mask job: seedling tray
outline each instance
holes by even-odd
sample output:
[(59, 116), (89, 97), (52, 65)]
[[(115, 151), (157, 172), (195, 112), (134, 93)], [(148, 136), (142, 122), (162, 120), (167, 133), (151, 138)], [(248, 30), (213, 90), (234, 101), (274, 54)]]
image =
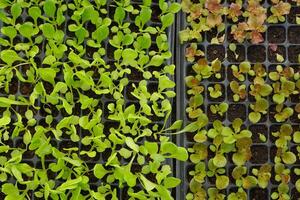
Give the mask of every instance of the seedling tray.
[[(296, 24), (296, 14), (300, 14), (300, 8), (293, 5), (284, 23), (274, 24), (268, 24), (264, 37), (264, 42), (257, 45), (246, 42), (237, 45), (238, 60), (229, 49), (229, 44), (233, 42), (229, 32), (232, 24), (225, 19), (225, 41), (221, 44), (210, 44), (210, 40), (215, 33), (207, 32), (203, 35), (204, 41), (196, 45), (205, 52), (206, 58), (210, 63), (218, 57), (222, 62), (222, 79), (218, 80), (211, 78), (201, 83), (205, 87), (203, 108), (209, 119), (208, 129), (214, 120), (218, 119), (226, 125), (230, 125), (235, 118), (242, 118), (244, 125), (253, 132), (252, 158), (246, 165), (248, 170), (266, 163), (274, 164), (274, 156), (276, 152), (275, 140), (271, 133), (278, 130), (281, 123), (277, 123), (274, 119), (274, 104), (269, 96), (270, 108), (258, 124), (253, 124), (247, 119), (250, 111), (249, 105), (255, 101), (248, 96), (244, 101), (234, 102), (231, 96), (229, 84), (233, 78), (230, 69), (231, 65), (247, 60), (253, 64), (262, 63), (268, 71), (273, 71), (277, 64), (288, 66), (293, 66), (295, 70), (300, 70), (298, 66), (298, 54), (300, 54), (300, 26)], [(185, 59), (185, 50), (190, 43), (180, 44), (178, 32), (188, 26), (185, 14), (181, 12), (176, 15), (176, 23), (167, 29), (169, 46), (173, 56), (166, 64), (174, 63), (177, 67), (176, 74), (172, 79), (176, 82), (176, 97), (171, 101), (173, 110), (167, 126), (178, 120), (182, 119), (186, 125), (192, 122), (187, 116), (185, 109), (188, 103), (187, 87), (185, 85), (185, 77), (192, 74), (191, 65)], [(189, 191), (189, 183), (191, 179), (189, 171), (193, 170), (194, 164), (189, 161), (181, 162), (174, 159), (167, 159), (166, 163), (172, 168), (173, 176), (181, 179), (181, 185), (172, 190), (172, 196), (177, 200), (183, 200)], [(132, 95), (133, 88), (130, 83), (137, 84), (144, 79), (142, 74), (133, 69), (131, 74), (126, 76), (129, 81), (123, 92), (126, 104), (138, 104), (137, 100)], [(102, 120), (105, 132), (119, 124), (108, 118), (108, 104), (117, 101), (110, 95), (101, 95), (99, 106), (103, 111)], [(279, 186), (273, 176), (267, 189), (254, 188), (247, 190), (248, 199), (270, 199), (271, 193)], [(33, 92), (33, 85), (19, 81), (15, 76), (10, 85), (10, 94), (27, 97)], [(78, 152), (87, 148), (79, 142), (74, 142), (67, 136), (61, 140), (51, 139), (51, 144), (62, 151), (66, 148), (78, 147)], [(194, 133), (185, 133), (174, 136), (170, 136), (177, 145), (189, 148), (194, 144), (193, 137)], [(84, 155), (80, 157), (91, 169), (95, 164), (102, 163), (108, 159), (110, 152), (105, 150), (103, 153), (99, 153), (93, 158)], [(229, 108), (224, 117), (219, 117), (210, 112), (209, 108), (210, 104), (219, 104), (223, 102), (228, 103)], [(75, 37), (74, 33), (68, 30), (68, 26), (73, 23), (72, 18), (72, 11), (67, 11), (64, 16), (67, 20), (59, 27), (65, 32), (64, 43), (67, 39)], [(31, 150), (23, 154), (23, 161), (31, 166), (41, 168), (41, 160)], [(114, 48), (107, 39), (102, 42), (107, 54), (103, 58), (106, 63), (113, 65), (114, 59)], [(220, 83), (223, 89), (223, 95), (216, 99), (210, 98), (206, 88), (215, 83)], [(148, 24), (150, 26), (161, 26), (157, 16), (159, 12), (158, 1), (153, 0), (152, 7), (153, 16)], [(293, 200), (300, 197), (294, 186), (298, 178), (291, 169), (290, 193)], [(22, 134), (14, 139), (3, 142), (11, 147), (24, 147)], [(115, 181), (111, 186), (117, 189), (117, 199), (128, 199), (127, 188), (120, 189)], [(45, 126), (46, 112), (43, 108), (34, 114), (38, 124)], [(58, 123), (68, 114), (52, 106), (54, 120)], [(83, 58), (92, 62), (95, 50), (87, 45), (85, 40), (83, 47), (87, 50)], [(89, 174), (91, 189), (95, 190), (103, 183), (90, 172)], [(276, 56), (270, 49), (270, 44), (275, 44), (279, 47), (277, 51), (285, 58), (283, 63), (277, 62)], [(40, 62), (45, 58), (46, 42), (44, 41), (39, 47), (41, 52), (34, 58)], [(106, 15), (113, 19), (115, 11), (112, 0), (108, 0), (106, 7), (108, 12)], [(291, 124), (295, 130), (299, 130), (300, 121), (295, 114), (287, 122)], [(234, 164), (229, 158), (226, 167), (226, 175), (230, 177)], [(148, 80), (148, 90), (154, 91), (158, 84), (158, 80)], [(232, 180), (228, 188), (221, 192), (228, 194), (237, 188)], [(284, 103), (293, 108), (300, 100), (296, 97)], [(203, 187), (207, 189), (214, 186), (214, 180), (207, 178)], [(80, 105), (76, 105), (74, 114), (82, 117), (85, 113), (80, 109)], [(256, 133), (263, 133), (267, 139), (267, 143), (261, 143)], [(25, 115), (26, 109), (22, 105), (13, 107), (21, 114)], [(25, 23), (28, 18), (28, 14), (24, 11), (18, 20)], [(46, 156), (46, 168), (52, 162), (56, 162), (53, 156)], [(152, 117), (153, 124), (163, 124), (163, 118)], [(88, 134), (86, 130), (80, 128), (78, 132), (81, 139)], [(132, 0), (131, 2), (134, 7), (142, 4), (142, 0)], [(134, 17), (127, 15), (125, 20), (134, 24)], [(64, 81), (63, 74), (58, 74), (55, 81)], [(139, 170), (140, 166), (135, 161), (131, 170)], [(296, 152), (296, 143), (290, 143), (291, 151)], [(290, 169), (300, 166), (300, 160), (293, 165), (289, 165)], [(248, 77), (244, 83), (249, 87), (252, 78)], [(85, 95), (95, 98), (100, 96), (86, 92)], [(48, 176), (54, 179), (58, 174), (49, 172)], [(0, 91), (0, 97), (9, 97), (4, 91)], [(25, 37), (18, 37), (17, 42), (27, 41)], [(263, 6), (269, 8), (270, 2), (265, 0)], [(28, 194), (34, 200), (44, 198), (36, 198), (33, 193)], [(51, 90), (51, 85), (45, 85), (46, 92)], [(11, 178), (5, 182), (15, 183), (16, 179)], [(228, 7), (230, 0), (225, 0), (223, 5)], [(90, 31), (90, 24), (86, 23), (85, 28)], [(5, 195), (0, 192), (0, 199), (4, 199)], [(37, 105), (44, 107), (39, 99)], [(0, 114), (4, 113), (4, 109), (0, 108)], [(13, 121), (17, 120), (16, 116), (12, 116)], [(151, 44), (156, 44), (154, 37)], [(123, 164), (129, 161), (122, 159)], [(55, 184), (63, 184), (60, 180)], [(67, 4), (74, 1), (66, 0)], [(6, 49), (2, 45), (0, 50)], [(63, 60), (68, 61), (66, 55)], [(271, 82), (267, 77), (267, 84)], [(0, 22), (0, 28), (4, 25)], [(1, 38), (6, 36), (0, 34)], [(22, 71), (24, 76), (26, 71)], [(0, 182), (0, 187), (4, 183)]]
[[(178, 31), (176, 38), (176, 65), (179, 71), (177, 75), (177, 88), (177, 113), (179, 118), (184, 120), (184, 125), (193, 122), (188, 116), (185, 110), (188, 104), (189, 98), (185, 81), (186, 76), (195, 74), (192, 69), (192, 66), (197, 60), (193, 63), (186, 62), (185, 53), (186, 49), (192, 42), (197, 44), (198, 48), (204, 52), (206, 60), (211, 62), (217, 58), (222, 62), (222, 79), (211, 78), (203, 80), (201, 83), (205, 88), (203, 93), (204, 101), (202, 109), (209, 118), (209, 124), (207, 128), (212, 127), (212, 122), (217, 119), (221, 121), (225, 126), (229, 126), (235, 118), (241, 118), (244, 124), (252, 133), (253, 144), (251, 148), (252, 154), (252, 159), (245, 164), (250, 175), (252, 167), (257, 167), (267, 163), (274, 165), (274, 157), (276, 153), (275, 139), (272, 135), (272, 132), (278, 131), (281, 124), (274, 119), (275, 108), (271, 94), (268, 98), (270, 105), (267, 114), (256, 124), (251, 123), (247, 117), (251, 110), (249, 105), (256, 101), (248, 95), (245, 100), (237, 102), (233, 101), (232, 94), (229, 84), (233, 77), (230, 67), (232, 65), (237, 65), (244, 61), (249, 61), (252, 65), (256, 63), (262, 63), (268, 72), (276, 70), (276, 65), (289, 66), (294, 67), (295, 72), (300, 70), (297, 57), (300, 52), (300, 41), (296, 35), (300, 34), (300, 26), (296, 24), (296, 17), (300, 12), (299, 7), (293, 4), (290, 14), (287, 15), (284, 23), (274, 24), (267, 24), (267, 31), (263, 34), (264, 42), (256, 45), (252, 44), (248, 41), (241, 43), (234, 41), (230, 33), (231, 22), (225, 17), (225, 40), (220, 44), (213, 44), (209, 41), (215, 36), (216, 32), (202, 32), (203, 42), (196, 41), (180, 43)], [(189, 191), (189, 184), (192, 178), (188, 173), (194, 169), (195, 164), (188, 161), (177, 166), (177, 171), (182, 180), (182, 184), (176, 194), (177, 199), (184, 199)], [(271, 199), (271, 195), (277, 188), (279, 183), (275, 181), (274, 176), (275, 173), (273, 169), (271, 181), (266, 189), (262, 189), (257, 187), (247, 190), (247, 199)], [(235, 186), (235, 181), (232, 177), (231, 173), (235, 165), (231, 159), (227, 159), (226, 170), (226, 174), (230, 179), (229, 187), (221, 192), (227, 196), (232, 192), (237, 192), (238, 187)], [(180, 145), (191, 149), (195, 143), (193, 139), (194, 133), (187, 133), (178, 136), (177, 140)], [(212, 104), (219, 104), (223, 102), (227, 103), (229, 106), (228, 110), (223, 117), (211, 113), (209, 106)], [(216, 82), (222, 86), (222, 96), (218, 98), (214, 99), (210, 97), (207, 88)], [(295, 188), (295, 183), (297, 180), (297, 175), (291, 169), (291, 180), (289, 184), (291, 199), (298, 199), (300, 195)], [(177, 30), (183, 30), (190, 25), (186, 22), (186, 13), (180, 12), (177, 17)], [(299, 130), (300, 121), (295, 114), (285, 123), (290, 123), (295, 130)], [(270, 50), (272, 45), (278, 45), (277, 52), (284, 57), (284, 63), (279, 63), (276, 59), (276, 54)], [(211, 187), (215, 187), (215, 180), (207, 177), (203, 185), (205, 190)], [(298, 97), (285, 101), (285, 105), (292, 108), (299, 102), (299, 98)], [(236, 60), (233, 52), (229, 50), (229, 43), (236, 43), (236, 51), (239, 56)], [(244, 82), (248, 92), (252, 79), (248, 76)], [(267, 139), (266, 143), (261, 142), (257, 133), (262, 133)], [(290, 145), (292, 152), (297, 153), (296, 148), (297, 144), (291, 142)], [(287, 166), (292, 169), (300, 166), (299, 159), (295, 164)], [(262, 5), (265, 9), (271, 6), (270, 2), (266, 0)], [(228, 7), (232, 1), (222, 1), (225, 8)], [(211, 158), (209, 154), (206, 163)], [(271, 82), (267, 77), (267, 83)], [(211, 144), (210, 139), (207, 144)], [(245, 5), (247, 1), (243, 1)]]
[[(132, 83), (138, 84), (141, 80), (144, 80), (142, 73), (132, 68), (132, 73), (125, 76), (129, 79), (129, 84), (125, 88), (123, 92), (124, 98), (126, 105), (134, 104), (138, 105), (138, 101), (131, 93), (133, 90)], [(109, 114), (107, 108), (108, 104), (117, 101), (110, 95), (101, 95), (100, 99), (99, 108), (103, 109), (102, 122), (104, 125), (104, 132), (109, 130), (112, 127), (117, 127), (118, 123), (107, 118)], [(20, 81), (14, 77), (10, 85), (10, 94), (20, 96), (29, 97), (33, 90), (34, 86)], [(57, 141), (53, 136), (50, 143), (64, 153), (63, 148), (69, 148), (78, 147), (78, 155), (81, 150), (87, 150), (85, 146), (79, 142), (73, 142), (68, 136)], [(59, 28), (65, 33), (64, 42), (68, 39), (76, 37), (74, 33), (68, 30), (68, 26), (75, 23), (71, 18), (73, 13), (71, 9), (64, 13), (65, 21)], [(84, 155), (79, 157), (91, 168), (96, 164), (103, 163), (110, 155), (109, 150), (102, 153), (98, 152), (94, 159)], [(107, 37), (102, 43), (105, 50), (106, 54), (103, 58), (106, 64), (113, 65), (114, 59), (114, 47), (108, 41)], [(41, 161), (39, 157), (34, 154), (34, 151), (28, 151), (23, 156), (23, 161), (33, 167), (41, 168)], [(161, 23), (157, 17), (161, 11), (158, 6), (158, 1), (154, 1), (151, 5), (153, 15), (147, 26), (161, 26)], [(44, 105), (38, 99), (37, 103), (42, 109), (33, 114), (39, 125), (46, 126), (45, 118), (47, 114), (43, 108)], [(128, 199), (127, 187), (119, 188), (118, 182), (111, 183), (112, 189), (117, 189), (117, 195), (118, 199)], [(20, 147), (25, 148), (22, 135), (10, 140), (3, 142), (11, 147)], [(167, 29), (168, 40), (170, 49), (173, 55), (174, 47), (173, 38), (175, 38), (175, 26), (173, 25)], [(53, 106), (48, 108), (53, 110), (54, 121), (59, 122), (68, 115), (65, 111), (59, 111)], [(96, 191), (98, 186), (102, 184), (101, 180), (97, 179), (91, 171), (88, 175), (91, 188)], [(86, 52), (83, 58), (91, 62), (93, 61), (93, 54), (95, 50), (87, 45), (85, 40), (83, 45)], [(106, 15), (113, 19), (116, 7), (112, 0), (108, 0), (106, 6), (107, 13)], [(34, 58), (40, 62), (45, 58), (46, 42), (44, 41), (40, 46), (40, 53)], [(158, 86), (158, 80), (153, 79), (148, 81), (148, 91), (154, 91)], [(167, 127), (176, 119), (175, 112), (176, 109), (175, 98), (171, 102), (174, 112), (167, 122)], [(76, 105), (73, 114), (80, 117), (86, 114), (81, 110), (80, 105)], [(164, 118), (152, 117), (152, 125), (157, 124), (162, 126)], [(27, 12), (22, 12), (22, 15), (17, 18), (21, 22), (26, 22), (29, 16)], [(46, 156), (45, 161), (47, 168), (51, 162), (57, 162), (53, 156)], [(84, 136), (88, 135), (88, 131), (80, 128), (78, 131), (80, 138), (84, 138)], [(173, 173), (175, 165), (173, 159), (166, 159), (166, 163), (171, 167)], [(16, 106), (15, 110), (24, 115), (27, 109), (21, 106)], [(137, 7), (143, 3), (139, 0), (131, 0), (132, 7)], [(134, 17), (128, 14), (124, 21), (134, 24)], [(135, 161), (131, 170), (140, 170), (140, 166)], [(54, 79), (57, 81), (64, 81), (64, 75), (60, 74)], [(54, 180), (57, 174), (49, 171), (48, 177)], [(33, 191), (28, 194), (32, 200), (43, 199), (35, 197)], [(100, 98), (93, 93), (86, 92), (85, 95), (95, 98)], [(89, 23), (85, 23), (84, 27), (89, 31), (95, 31), (91, 28)], [(7, 98), (9, 94), (1, 90), (0, 96)], [(6, 183), (16, 183), (15, 178), (10, 178)], [(155, 38), (153, 36), (151, 49), (155, 49)], [(26, 38), (18, 37), (17, 42), (26, 41)], [(51, 91), (51, 86), (46, 84), (44, 89)], [(172, 64), (173, 60), (169, 59), (164, 65)], [(4, 199), (6, 195), (0, 192), (0, 199)], [(128, 160), (122, 159), (121, 164), (128, 163)], [(74, 3), (74, 0), (66, 0), (67, 3)], [(58, 186), (64, 182), (56, 181)], [(0, 19), (0, 28), (4, 27)], [(65, 56), (62, 60), (66, 61), (69, 59)], [(172, 195), (175, 196), (175, 189), (173, 189)], [(79, 98), (75, 94), (75, 100)], [(0, 109), (1, 115), (4, 110)], [(110, 199), (111, 195), (105, 198)], [(2, 33), (0, 37), (5, 37)], [(174, 81), (174, 76), (170, 78)], [(16, 120), (16, 116), (14, 116), (13, 120)], [(142, 187), (138, 184), (137, 188)], [(1, 182), (0, 186), (5, 183)], [(40, 22), (45, 24), (45, 21)], [(25, 70), (22, 74), (25, 75)], [(153, 67), (152, 71), (156, 69)], [(94, 80), (97, 81), (96, 77)]]

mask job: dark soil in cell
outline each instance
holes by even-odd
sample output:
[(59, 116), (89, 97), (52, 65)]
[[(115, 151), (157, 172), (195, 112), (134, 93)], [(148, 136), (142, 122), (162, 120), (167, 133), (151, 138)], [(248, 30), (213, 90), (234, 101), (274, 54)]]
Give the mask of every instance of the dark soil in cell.
[(159, 91), (158, 90), (158, 83), (151, 82), (153, 83), (149, 83), (147, 86), (148, 92), (151, 93)]
[[(32, 159), (34, 157), (35, 153), (36, 152), (28, 150), (24, 152), (22, 156), (23, 159)], [(24, 143), (22, 139), (21, 139), (16, 142), (16, 146), (23, 149), (26, 149), (26, 145)]]
[(86, 49), (86, 56), (89, 58), (93, 58), (93, 54), (96, 52), (97, 52), (98, 49), (91, 47), (90, 48), (87, 44)]
[(29, 83), (23, 83), (23, 81), (20, 85), (20, 90), (21, 94), (26, 95), (30, 95), (32, 93), (33, 89), (32, 85)]
[(300, 196), (300, 192), (298, 192), (296, 188), (293, 188), (291, 191), (291, 200), (299, 200)]
[(292, 24), (296, 24), (296, 16), (300, 14), (300, 7), (292, 7), (288, 16), (288, 22)]
[(300, 27), (298, 26), (291, 26), (290, 28), (289, 26), (288, 33), (288, 39), (290, 43), (299, 44), (300, 42)]
[(299, 178), (295, 173), (294, 170), (297, 168), (293, 167), (291, 170), (290, 177), (291, 177), (290, 181), (291, 179), (291, 183), (295, 184), (296, 182)]
[(160, 17), (159, 17), (161, 14), (161, 10), (158, 5), (152, 5), (151, 7), (152, 13), (151, 17), (151, 21), (156, 22), (160, 22)]
[(76, 142), (74, 142), (70, 140), (66, 140), (59, 143), (59, 150), (62, 152), (66, 153), (69, 151), (65, 150), (65, 149), (77, 147), (79, 147), (79, 144)]
[(300, 113), (297, 113), (295, 110), (295, 106), (292, 106), (293, 110), (294, 108), (294, 113), (293, 114), (290, 118), (291, 122), (296, 123), (300, 123), (300, 120), (298, 116)]
[(283, 61), (278, 61), (277, 58), (277, 54), (281, 55), (284, 59), (285, 61), (286, 57), (286, 51), (284, 46), (277, 46), (277, 47), (276, 51), (273, 51), (272, 48), (269, 47), (268, 50), (268, 60), (273, 63), (280, 63)]
[(252, 137), (253, 143), (262, 143), (262, 142), (259, 138), (259, 133), (265, 135), (266, 138), (268, 138), (268, 127), (265, 125), (260, 124), (258, 125), (251, 125), (249, 128), (249, 129), (252, 133)]
[(220, 82), (225, 80), (226, 76), (226, 66), (222, 65), (221, 70), (222, 71), (217, 72), (221, 74), (221, 78), (219, 78), (219, 79), (214, 76), (210, 76), (212, 77), (208, 78), (208, 81), (213, 82)]
[(298, 56), (300, 53), (300, 45), (291, 45), (293, 46), (289, 46), (288, 49), (288, 57), (290, 62), (294, 63), (298, 63)]
[(222, 61), (223, 59), (224, 61), (225, 55), (225, 47), (222, 45), (209, 45), (207, 48), (207, 58), (209, 62), (210, 60), (210, 62), (218, 58), (218, 59)]
[[(9, 84), (9, 91), (8, 89), (9, 94), (16, 94), (18, 91), (18, 79), (16, 78), (12, 78), (12, 79)], [(1, 86), (0, 90), (0, 94), (4, 94), (7, 95), (7, 91), (6, 93), (4, 86), (5, 85)]]
[(268, 162), (268, 148), (269, 147), (260, 145), (258, 146), (255, 145), (251, 146), (251, 148), (252, 156), (250, 161), (253, 163), (258, 164), (263, 164)]
[(266, 48), (264, 46), (260, 45), (253, 45), (249, 47), (248, 48), (247, 57), (250, 62), (255, 63), (260, 62), (264, 62), (266, 58)]
[[(94, 176), (94, 172), (92, 171), (90, 171), (85, 174), (89, 177), (90, 183), (96, 183), (99, 179), (98, 178)], [(87, 164), (89, 168), (89, 169), (93, 169), (94, 165), (95, 164)]]
[(244, 122), (246, 119), (246, 106), (242, 104), (230, 104), (228, 109), (227, 114), (229, 121), (234, 121), (234, 119), (239, 118), (243, 120)]
[(268, 199), (269, 195), (268, 196), (268, 191), (267, 189), (257, 188), (252, 188), (250, 191), (250, 200), (263, 200)]
[(139, 81), (144, 80), (143, 75), (143, 73), (134, 69), (131, 69), (131, 74), (129, 74), (127, 75), (129, 80), (135, 81)]
[(277, 121), (276, 122), (275, 116), (278, 112), (276, 110), (276, 106), (275, 105), (271, 105), (269, 108), (269, 118), (271, 122), (276, 123)]
[(227, 58), (229, 62), (241, 62), (245, 60), (245, 47), (241, 45), (238, 45), (237, 44), (235, 53), (233, 52), (228, 48), (227, 51)]
[(206, 33), (206, 40), (209, 42), (213, 41), (211, 40), (217, 37), (218, 38), (222, 37), (225, 33), (224, 31), (219, 33), (218, 32), (216, 28), (212, 29), (211, 31), (207, 32)]
[(47, 94), (50, 94), (53, 90), (54, 89), (52, 84), (48, 82), (43, 82), (43, 85), (45, 89)]
[[(297, 145), (296, 145), (292, 147), (291, 147), (290, 151), (292, 152), (297, 156), (299, 154), (297, 150)], [(297, 165), (299, 165), (300, 163), (300, 159), (297, 159), (295, 163)]]
[(208, 106), (207, 107), (207, 113), (209, 120), (210, 121), (212, 122), (216, 120), (224, 121), (226, 117), (226, 113), (222, 114), (224, 115), (222, 116), (217, 113), (215, 114), (211, 112), (210, 107), (210, 105), (214, 105), (216, 104), (211, 104)]
[(107, 56), (109, 59), (113, 59), (114, 57), (114, 51), (117, 49), (108, 43), (107, 46)]
[(137, 100), (135, 96), (132, 95), (132, 93), (134, 90), (135, 89), (132, 85), (132, 83), (129, 83), (125, 90), (126, 97), (130, 100)]
[(54, 117), (58, 116), (59, 112), (57, 108), (53, 105), (49, 104), (42, 104), (40, 107), (42, 108), (39, 110), (39, 114), (44, 117), (46, 117), (49, 113), (46, 112), (46, 110), (49, 111), (51, 111), (51, 115)]
[(283, 43), (285, 41), (286, 33), (285, 27), (281, 26), (270, 26), (272, 27), (268, 27), (267, 34), (269, 44), (270, 43)]
[(115, 105), (115, 102), (111, 101), (107, 102), (104, 104), (103, 114), (104, 112), (104, 118), (107, 119), (108, 119), (109, 114), (110, 116), (110, 110), (109, 112), (108, 106), (111, 102), (112, 103)]
[(238, 81), (238, 79), (237, 78), (233, 76), (233, 72), (231, 68), (233, 65), (229, 65), (227, 68), (227, 77), (228, 81), (233, 81), (234, 80)]
[(108, 130), (111, 128), (115, 128), (116, 130), (119, 126), (119, 124), (115, 122), (108, 121), (104, 123), (104, 131), (103, 131), (105, 135), (109, 135), (110, 131)]

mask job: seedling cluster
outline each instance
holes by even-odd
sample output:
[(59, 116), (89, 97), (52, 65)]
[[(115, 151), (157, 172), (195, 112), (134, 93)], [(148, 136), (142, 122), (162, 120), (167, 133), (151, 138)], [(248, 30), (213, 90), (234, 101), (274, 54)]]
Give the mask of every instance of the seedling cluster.
[(181, 128), (181, 120), (170, 125), (175, 85), (173, 78), (175, 66), (169, 62), (172, 55), (169, 39), (170, 27), (174, 22), (175, 15), (180, 9), (180, 4), (172, 2), (146, 0), (142, 1), (118, 0), (110, 1), (102, 0), (90, 1), (86, 0), (62, 1), (58, 0), (30, 1), (16, 1), (0, 1), (1, 36), (0, 40), (1, 50), (0, 87), (1, 91), (0, 104), (1, 115), (0, 122), (0, 163), (1, 199), (72, 199), (76, 200), (87, 199), (173, 199), (170, 191), (182, 181), (172, 176), (171, 159), (186, 160), (188, 156), (186, 149), (173, 143), (166, 133)]

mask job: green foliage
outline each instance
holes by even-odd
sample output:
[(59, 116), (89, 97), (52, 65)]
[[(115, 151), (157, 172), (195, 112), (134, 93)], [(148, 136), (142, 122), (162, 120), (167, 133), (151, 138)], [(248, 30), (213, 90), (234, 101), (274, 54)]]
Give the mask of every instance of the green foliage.
[[(117, 183), (119, 188), (125, 188), (130, 199), (173, 199), (170, 189), (178, 186), (182, 180), (173, 177), (171, 168), (166, 161), (172, 159), (183, 161), (188, 159), (187, 150), (174, 144), (168, 134), (172, 131), (179, 133), (197, 130), (201, 123), (201, 115), (197, 123), (182, 129), (182, 120), (169, 125), (172, 108), (172, 100), (175, 96), (173, 76), (175, 72), (175, 66), (168, 63), (172, 56), (169, 45), (168, 32), (175, 19), (175, 15), (181, 8), (179, 3), (159, 1), (157, 8), (161, 11), (156, 21), (162, 24), (153, 26), (152, 1), (143, 1), (140, 6), (134, 7), (130, 1), (116, 1), (111, 2), (104, 0), (71, 2), (51, 0), (42, 1), (12, 2), (0, 1), (1, 39), (0, 37), (1, 52), (0, 87), (1, 91), (0, 104), (1, 109), (0, 118), (0, 160), (2, 191), (6, 199), (28, 199), (31, 194), (40, 199), (118, 199), (118, 190), (111, 185)], [(34, 155), (39, 161), (39, 166), (34, 167), (24, 162), (25, 155)], [(133, 77), (141, 71), (144, 80), (132, 83)], [(16, 78), (21, 86), (17, 94), (13, 93)], [(9, 141), (14, 140), (18, 138), (18, 147), (12, 148)], [(158, 84), (154, 88), (148, 89), (150, 82), (155, 80)], [(101, 183), (95, 189), (90, 183), (94, 181)], [(15, 184), (8, 183), (9, 178), (15, 179)], [(127, 16), (135, 19), (128, 23)], [(19, 17), (26, 16), (25, 22)], [(162, 123), (158, 125), (156, 119)], [(37, 115), (43, 119), (38, 120)]]

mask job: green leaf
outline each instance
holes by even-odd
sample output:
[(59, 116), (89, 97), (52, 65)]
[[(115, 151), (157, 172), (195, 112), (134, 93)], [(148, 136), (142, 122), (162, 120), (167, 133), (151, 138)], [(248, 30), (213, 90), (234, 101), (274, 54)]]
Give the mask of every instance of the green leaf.
[(138, 57), (138, 53), (133, 49), (125, 49), (122, 53), (122, 57), (125, 59), (132, 60), (136, 59)]
[(26, 145), (30, 144), (32, 137), (30, 132), (29, 131), (25, 131), (25, 133), (23, 137), (23, 141), (25, 145)]
[(55, 63), (56, 61), (56, 57), (52, 55), (49, 55), (45, 57), (42, 63), (43, 64), (51, 65)]
[(217, 189), (222, 190), (222, 189), (226, 189), (229, 184), (229, 178), (227, 176), (223, 175), (221, 176), (217, 176), (216, 179), (216, 185)]
[(141, 11), (140, 12), (140, 19), (143, 27), (151, 18), (151, 16), (152, 10), (149, 8), (151, 7), (142, 7)]
[(42, 30), (45, 37), (48, 38), (53, 38), (55, 34), (55, 30), (53, 25), (48, 23), (44, 23), (46, 24), (41, 25), (41, 30)]
[(54, 80), (56, 76), (56, 71), (54, 69), (50, 68), (38, 68), (38, 73), (43, 80), (48, 82), (52, 84), (53, 85), (55, 84), (55, 80)]
[(8, 36), (11, 40), (15, 38), (17, 34), (17, 33), (16, 29), (12, 26), (5, 26), (7, 27), (3, 27), (2, 26), (1, 31), (3, 34)]
[(16, 61), (20, 61), (24, 60), (20, 57), (19, 56), (15, 51), (11, 50), (2, 50), (0, 54), (2, 60), (10, 66), (12, 66), (12, 64)]
[(152, 155), (152, 154), (156, 154), (158, 151), (158, 147), (157, 143), (153, 142), (151, 142), (145, 141), (145, 145), (144, 143), (146, 150), (147, 148), (148, 153)]
[(30, 7), (28, 11), (29, 14), (33, 19), (35, 22), (41, 15), (41, 11), (39, 7), (33, 6), (35, 7)]
[(180, 131), (179, 133), (188, 132), (194, 132), (198, 130), (198, 129), (202, 127), (199, 127), (197, 122), (193, 122), (189, 124), (185, 127), (185, 128)]
[(14, 100), (4, 97), (0, 97), (0, 107), (10, 107), (12, 105), (28, 105), (28, 103), (23, 102)]
[(98, 27), (96, 31), (92, 33), (92, 38), (96, 40), (98, 40), (96, 41), (100, 44), (103, 40), (107, 38), (109, 34), (109, 28), (107, 26), (103, 25), (99, 27), (99, 29)]
[(13, 165), (11, 169), (12, 173), (14, 176), (18, 181), (23, 181), (22, 175), (20, 171), (19, 171), (15, 165)]
[(71, 158), (67, 157), (63, 157), (62, 159), (71, 164), (77, 167), (80, 167), (82, 164), (83, 163), (79, 160), (75, 160)]
[(14, 19), (15, 19), (21, 15), (22, 11), (22, 9), (20, 3), (14, 3), (13, 5), (12, 3), (11, 9), (11, 13)]
[(103, 166), (102, 164), (96, 164), (94, 167), (93, 171), (96, 178), (97, 177), (98, 179), (102, 179), (108, 172)]
[(180, 11), (181, 7), (182, 6), (178, 3), (174, 3), (176, 2), (172, 3), (171, 4), (169, 8), (169, 12), (173, 13), (174, 14)]
[(173, 13), (169, 13), (167, 14), (162, 16), (161, 18), (162, 26), (162, 30), (163, 30), (168, 27), (172, 25), (174, 21), (174, 17), (175, 18)]
[(46, 0), (46, 1), (43, 6), (43, 9), (46, 15), (48, 15), (50, 17), (54, 17), (56, 10), (56, 6), (54, 1), (52, 0)]
[(277, 53), (276, 54), (276, 60), (281, 63), (284, 62), (284, 57), (281, 55)]
[(8, 145), (4, 145), (6, 146), (0, 146), (0, 153), (4, 153), (3, 152), (7, 153), (10, 148)]
[(188, 158), (188, 154), (186, 149), (182, 147), (178, 147), (176, 152), (174, 156), (172, 156), (178, 160), (182, 161), (186, 161)]
[(149, 192), (153, 190), (153, 189), (157, 187), (158, 186), (154, 183), (150, 181), (144, 176), (141, 174), (140, 175), (140, 179), (142, 184), (148, 193)]
[(9, 2), (8, 2), (5, 0), (0, 0), (0, 8), (5, 8), (9, 6), (10, 5)]
[(6, 200), (20, 199), (21, 200), (22, 198), (23, 197), (19, 195), (19, 191), (18, 188), (13, 185), (14, 184), (8, 183), (6, 183), (2, 185), (2, 192), (7, 195), (5, 199)]
[(252, 123), (256, 123), (260, 120), (261, 116), (262, 115), (258, 112), (251, 112), (249, 115), (249, 119)]
[(257, 179), (253, 176), (248, 176), (244, 178), (243, 181), (243, 187), (246, 189), (248, 189), (255, 186), (257, 183)]
[(298, 179), (295, 184), (296, 189), (300, 194), (300, 179)]
[(183, 121), (182, 120), (178, 120), (176, 121), (168, 128), (165, 130), (177, 130), (181, 128), (183, 123)]
[(217, 167), (224, 167), (226, 165), (227, 161), (224, 155), (220, 154), (217, 154), (213, 159), (213, 164)]
[(34, 25), (30, 22), (27, 22), (23, 24), (19, 27), (19, 31), (21, 35), (27, 38), (31, 38), (32, 35), (34, 31), (33, 26)]
[(59, 191), (63, 192), (67, 190), (71, 190), (76, 188), (79, 183), (82, 182), (82, 178), (81, 176), (75, 179), (68, 180), (60, 185), (56, 190)]
[(131, 137), (126, 137), (125, 141), (126, 145), (136, 152), (139, 152), (139, 147), (134, 141)]
[(181, 181), (180, 179), (173, 177), (166, 177), (168, 178), (164, 179), (164, 186), (169, 189), (169, 188), (173, 188), (179, 185)]
[(285, 99), (285, 98), (284, 94), (280, 93), (281, 94), (274, 94), (273, 96), (273, 100), (276, 104), (280, 104), (284, 103)]
[(170, 77), (164, 76), (160, 76), (159, 79), (159, 84), (158, 86), (160, 91), (162, 91), (169, 88), (174, 88), (175, 86), (175, 82), (172, 81), (168, 78)]
[(164, 58), (163, 57), (159, 55), (156, 55), (152, 57), (150, 61), (147, 65), (147, 67), (150, 66), (154, 66), (158, 67), (162, 65), (164, 61)]
[(11, 114), (9, 110), (7, 110), (3, 112), (3, 115), (1, 119), (0, 117), (0, 126), (3, 127), (7, 125), (11, 122)]
[(295, 143), (300, 143), (300, 131), (296, 131), (293, 135), (293, 139)]
[(293, 164), (295, 163), (297, 159), (294, 153), (290, 152), (284, 152), (282, 155), (282, 159), (285, 164)]
[(114, 14), (114, 20), (120, 24), (122, 24), (123, 21), (125, 17), (126, 13), (123, 7), (117, 7)]

